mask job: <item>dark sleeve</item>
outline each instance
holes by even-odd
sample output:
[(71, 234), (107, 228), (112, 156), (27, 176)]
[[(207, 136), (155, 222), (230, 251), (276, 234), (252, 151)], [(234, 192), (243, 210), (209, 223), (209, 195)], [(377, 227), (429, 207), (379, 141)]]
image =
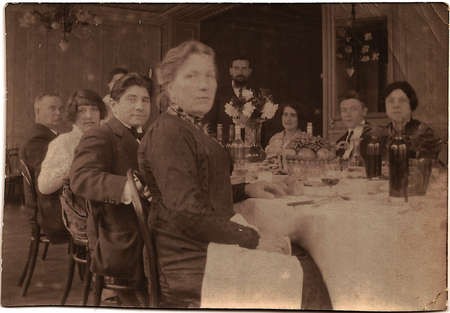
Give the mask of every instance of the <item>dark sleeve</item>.
[(41, 164), (45, 157), (48, 147), (49, 139), (42, 136), (35, 136), (30, 139), (26, 144), (23, 149), (22, 156), (24, 160), (29, 167), (32, 174), (34, 176), (33, 179), (36, 180), (39, 174)]
[(25, 213), (28, 221), (31, 226), (31, 234), (35, 236), (39, 228), (36, 222), (37, 220), (38, 209), (36, 199), (38, 195), (37, 178), (39, 175), (41, 164), (45, 157), (49, 143), (49, 139), (44, 136), (33, 136), (23, 147), (21, 151), (21, 159), (25, 162), (29, 169), (32, 176), (34, 186), (24, 185), (24, 191)]
[(242, 184), (238, 184), (232, 185), (233, 197), (233, 199), (234, 203), (242, 201), (248, 198), (250, 198), (246, 195), (245, 190), (245, 183), (240, 183)]
[(163, 204), (170, 223), (176, 229), (188, 237), (201, 242), (212, 242), (234, 244), (249, 248), (255, 248), (259, 240), (258, 234), (252, 229), (229, 221), (229, 217), (219, 215), (215, 212), (209, 199), (209, 195), (201, 190), (202, 180), (200, 171), (206, 169), (197, 165), (197, 144), (191, 134), (187, 133), (185, 129), (181, 130), (171, 124), (164, 128), (147, 135), (143, 144), (140, 148), (140, 169), (145, 177), (152, 177), (147, 171), (151, 171), (160, 192)]
[(416, 153), (416, 157), (433, 158), (437, 158), (441, 148), (442, 141), (435, 134), (432, 128), (423, 123), (421, 123), (416, 133), (411, 137), (413, 149)]
[(78, 146), (75, 151), (74, 160), (70, 172), (70, 187), (74, 193), (88, 200), (117, 204), (121, 202), (121, 198), (126, 180), (125, 176), (111, 174), (114, 152), (112, 139), (105, 128), (97, 128), (89, 131), (82, 137)]

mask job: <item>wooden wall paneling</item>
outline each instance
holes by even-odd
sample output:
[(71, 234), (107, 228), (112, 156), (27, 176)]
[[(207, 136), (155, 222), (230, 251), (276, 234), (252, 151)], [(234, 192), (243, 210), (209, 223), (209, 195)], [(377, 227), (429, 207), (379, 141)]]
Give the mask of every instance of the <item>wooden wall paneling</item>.
[[(407, 60), (402, 64), (405, 68), (404, 75), (396, 79), (406, 79), (412, 84), (416, 91), (419, 99), (419, 105), (414, 116), (431, 125), (438, 133), (442, 137), (447, 138), (448, 102), (448, 21), (444, 21), (440, 20), (435, 10), (446, 11), (445, 5), (432, 7), (430, 4), (415, 4), (406, 6), (399, 5), (400, 19), (402, 26), (403, 37), (408, 39), (405, 43), (405, 53), (404, 58)], [(409, 23), (405, 21), (416, 21)]]
[[(12, 25), (15, 21), (15, 15), (9, 15), (5, 15), (5, 23), (6, 61), (6, 90), (5, 92), (6, 98), (4, 102), (3, 112), (5, 113), (4, 117), (5, 127), (5, 134), (6, 138), (5, 142), (6, 148), (14, 148), (14, 139), (15, 135), (14, 130), (12, 123), (6, 121), (13, 121), (15, 118), (15, 110), (10, 106), (8, 108), (7, 103), (15, 103), (15, 84), (13, 83), (14, 79), (14, 69), (16, 66), (17, 57), (15, 53), (16, 37), (15, 30)], [(11, 136), (6, 136), (6, 134), (11, 134)]]
[[(75, 89), (88, 88), (95, 90), (103, 97), (107, 91), (106, 82), (107, 73), (115, 66), (124, 66), (131, 70), (147, 74), (149, 66), (154, 66), (161, 60), (161, 27), (149, 18), (141, 18), (141, 25), (135, 15), (126, 14), (126, 19), (120, 14), (122, 9), (107, 10), (108, 14), (104, 15), (104, 23), (96, 28), (92, 28), (87, 33), (75, 28), (68, 38), (69, 42), (69, 49), (63, 53), (58, 45), (63, 33), (59, 31), (52, 31), (48, 32), (34, 28), (26, 29), (19, 27), (18, 18), (30, 7), (26, 5), (14, 6), (14, 10), (6, 9), (8, 30), (10, 37), (7, 41), (7, 86), (11, 94), (7, 101), (7, 146), (20, 146), (27, 136), (28, 129), (34, 120), (33, 101), (35, 96), (41, 92), (46, 90), (59, 92), (65, 101)], [(115, 17), (111, 19), (111, 11)], [(146, 16), (140, 12), (141, 16)]]
[(174, 27), (174, 31), (173, 42), (172, 47), (173, 47), (183, 42), (183, 41), (195, 39), (199, 39), (200, 33), (200, 26), (199, 22), (187, 22), (175, 21)]

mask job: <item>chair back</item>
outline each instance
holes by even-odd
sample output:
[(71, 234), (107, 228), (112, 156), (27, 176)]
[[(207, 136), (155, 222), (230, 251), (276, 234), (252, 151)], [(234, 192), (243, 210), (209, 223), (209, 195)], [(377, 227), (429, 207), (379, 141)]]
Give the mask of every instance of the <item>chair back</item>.
[(136, 180), (139, 181), (134, 175), (132, 170), (128, 170), (127, 175), (127, 180), (131, 188), (131, 199), (137, 218), (141, 235), (143, 239), (149, 265), (150, 273), (150, 306), (156, 309), (159, 305), (159, 293), (160, 295), (159, 276), (157, 262), (157, 254), (153, 230), (148, 225), (146, 217), (147, 216), (142, 203), (142, 199), (140, 195), (136, 184)]
[(88, 207), (87, 201), (80, 197), (75, 195), (70, 188), (68, 181), (65, 181), (63, 185), (62, 191), (60, 197), (61, 206), (62, 212), (62, 219), (65, 227), (75, 241), (79, 242), (83, 242), (87, 241), (87, 218), (88, 214), (87, 205)]
[(25, 205), (28, 207), (37, 209), (37, 202), (36, 198), (37, 198), (34, 182), (30, 171), (26, 163), (21, 159), (19, 161), (20, 172), (23, 178), (23, 185), (24, 191)]
[(20, 163), (19, 156), (19, 149), (17, 148), (11, 148), (6, 150), (5, 167), (5, 174), (6, 178), (20, 176), (20, 171), (19, 167), (20, 167), (19, 161)]

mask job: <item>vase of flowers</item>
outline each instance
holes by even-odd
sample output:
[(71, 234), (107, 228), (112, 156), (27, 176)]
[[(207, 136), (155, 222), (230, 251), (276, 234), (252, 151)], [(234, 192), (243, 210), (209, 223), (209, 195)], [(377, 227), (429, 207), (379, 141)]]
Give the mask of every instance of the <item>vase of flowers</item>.
[(245, 130), (245, 137), (244, 141), (247, 147), (246, 159), (251, 162), (257, 162), (265, 160), (265, 152), (261, 145), (261, 136), (262, 120), (252, 120), (246, 123)]
[(245, 90), (241, 98), (233, 97), (230, 101), (225, 104), (225, 112), (233, 119), (233, 123), (245, 128), (245, 137), (244, 141), (246, 148), (246, 159), (251, 162), (256, 162), (264, 160), (265, 154), (261, 144), (261, 131), (262, 123), (269, 119), (273, 118), (279, 106), (273, 102), (271, 95), (264, 95), (251, 90)]

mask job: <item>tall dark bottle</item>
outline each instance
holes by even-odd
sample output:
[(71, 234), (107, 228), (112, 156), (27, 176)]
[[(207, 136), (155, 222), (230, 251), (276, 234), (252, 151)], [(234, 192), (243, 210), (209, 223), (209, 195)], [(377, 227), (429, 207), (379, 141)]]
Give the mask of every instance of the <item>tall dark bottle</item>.
[(367, 145), (365, 167), (366, 165), (366, 172), (367, 178), (381, 177), (381, 170), (382, 162), (380, 142), (376, 136), (371, 136), (371, 138)]
[(393, 197), (405, 197), (407, 200), (408, 177), (409, 171), (409, 166), (408, 149), (405, 139), (400, 135), (396, 135), (393, 139), (389, 146), (389, 195)]
[(234, 125), (232, 123), (229, 127), (228, 131), (229, 131), (228, 141), (226, 141), (224, 142), (226, 150), (231, 153), (231, 145), (234, 139), (235, 135)]

